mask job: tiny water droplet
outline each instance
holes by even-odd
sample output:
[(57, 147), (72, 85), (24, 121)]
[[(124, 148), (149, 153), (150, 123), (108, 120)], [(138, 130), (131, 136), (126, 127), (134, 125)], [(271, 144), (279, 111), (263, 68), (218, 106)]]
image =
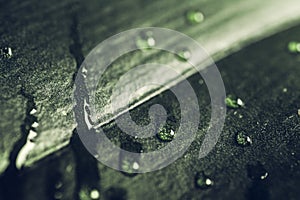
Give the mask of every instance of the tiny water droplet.
[(30, 115), (34, 115), (37, 111), (37, 110), (33, 108), (30, 112)]
[(283, 91), (285, 94), (287, 92), (287, 88), (283, 88), (282, 92)]
[(300, 42), (292, 41), (288, 43), (288, 49), (290, 53), (300, 53)]
[(121, 167), (123, 171), (124, 169), (125, 173), (132, 174), (136, 173), (136, 172), (140, 167), (138, 163), (138, 162), (127, 159), (123, 159), (121, 162)]
[(138, 170), (139, 168), (139, 164), (136, 162), (134, 162), (132, 167), (134, 170)]
[(191, 10), (192, 11), (188, 11), (186, 14), (186, 18), (188, 22), (192, 24), (196, 24), (200, 23), (204, 21), (204, 17), (203, 13), (199, 11)]
[(249, 178), (251, 178), (253, 180), (263, 180), (267, 178), (268, 174), (268, 173), (264, 167), (259, 161), (257, 164), (253, 165), (249, 165), (247, 169), (248, 169), (248, 174)]
[(63, 185), (61, 181), (59, 181), (55, 183), (55, 188), (58, 189), (62, 188)]
[(157, 134), (157, 137), (161, 140), (166, 142), (171, 141), (174, 139), (175, 135), (175, 133), (173, 129), (168, 125), (163, 127), (162, 127)]
[(244, 107), (244, 102), (239, 98), (237, 100), (237, 104), (242, 107), (243, 105)]
[(298, 116), (300, 116), (300, 109), (298, 109)]
[(239, 98), (237, 98), (232, 95), (228, 95), (225, 99), (225, 103), (227, 107), (232, 108), (236, 108), (243, 107), (245, 105), (243, 101)]
[(252, 144), (252, 140), (251, 139), (248, 135), (243, 132), (239, 132), (238, 134), (237, 132), (236, 139), (237, 143), (242, 146), (252, 145), (250, 144)]
[(73, 167), (72, 165), (68, 165), (66, 168), (66, 172), (70, 173), (71, 171), (72, 173)]
[(155, 40), (152, 36), (152, 32), (148, 32), (141, 35), (141, 36), (137, 38), (136, 43), (137, 48), (144, 50), (147, 49), (151, 49), (151, 47), (155, 46)]
[(93, 189), (90, 193), (91, 200), (92, 199), (99, 199), (100, 195), (99, 191), (97, 189)]
[(183, 48), (178, 50), (177, 49), (177, 54), (176, 54), (178, 59), (181, 61), (187, 62), (186, 61), (191, 57), (191, 53), (187, 48)]
[(196, 187), (203, 189), (206, 189), (210, 187), (214, 184), (214, 182), (202, 172), (202, 173), (197, 174), (195, 180)]
[(266, 171), (265, 174), (261, 175), (260, 179), (261, 177), (261, 181), (262, 180), (266, 178), (267, 178), (268, 174)]
[(0, 52), (3, 56), (3, 57), (7, 58), (11, 58), (13, 54), (12, 51), (13, 50), (9, 47), (4, 47), (4, 48), (0, 50)]
[(36, 128), (40, 125), (36, 122), (34, 122), (32, 125), (33, 128)]
[(31, 130), (30, 130), (28, 135), (27, 138), (28, 141), (32, 141), (33, 140), (37, 137), (37, 133), (35, 131)]

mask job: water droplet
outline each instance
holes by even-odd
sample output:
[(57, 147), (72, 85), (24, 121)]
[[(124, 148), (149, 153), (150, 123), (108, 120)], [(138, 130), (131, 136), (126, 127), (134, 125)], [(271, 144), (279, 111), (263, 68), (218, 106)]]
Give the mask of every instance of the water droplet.
[(6, 58), (11, 58), (13, 54), (12, 53), (12, 49), (10, 47), (6, 47), (4, 48), (0, 51), (0, 53)]
[(243, 107), (245, 104), (244, 103), (240, 98), (236, 98), (232, 95), (228, 95), (225, 99), (225, 105), (226, 103), (227, 107), (232, 108), (236, 108)]
[(268, 174), (268, 173), (264, 167), (259, 161), (257, 164), (253, 165), (249, 165), (248, 168), (248, 176), (252, 179), (257, 181), (258, 180), (263, 180), (267, 178)]
[(134, 170), (138, 170), (139, 168), (139, 164), (136, 162), (134, 162), (132, 167)]
[(136, 44), (137, 48), (144, 50), (147, 49), (151, 49), (151, 47), (155, 46), (155, 40), (152, 36), (152, 32), (148, 32), (143, 34), (136, 40)]
[(163, 127), (162, 127), (157, 134), (157, 136), (160, 140), (168, 142), (166, 141), (172, 141), (175, 136), (175, 133), (173, 129), (168, 125)]
[(246, 146), (252, 144), (252, 140), (251, 139), (248, 135), (243, 132), (239, 132), (238, 134), (237, 132), (236, 139), (237, 143), (242, 146)]
[(37, 111), (37, 110), (33, 108), (30, 112), (30, 115), (34, 115)]
[(193, 10), (194, 11), (188, 11), (186, 14), (186, 18), (188, 22), (192, 24), (196, 24), (200, 23), (204, 21), (204, 16), (202, 12)]
[(237, 100), (237, 104), (242, 107), (243, 106), (245, 105), (243, 101), (239, 98)]
[(62, 186), (63, 185), (61, 181), (59, 181), (55, 183), (55, 187), (56, 189), (60, 189)]
[(33, 128), (36, 128), (40, 125), (36, 122), (34, 122), (32, 125)]
[(283, 88), (282, 92), (283, 91), (285, 94), (287, 92), (287, 88)]
[(37, 133), (35, 131), (31, 130), (30, 129), (28, 136), (27, 135), (27, 140), (31, 142), (37, 137)]
[(288, 48), (289, 52), (294, 53), (300, 53), (300, 43), (298, 42), (292, 41), (288, 43)]
[(99, 191), (97, 189), (93, 189), (90, 193), (91, 200), (92, 199), (99, 199), (100, 195)]
[(66, 168), (66, 172), (70, 173), (71, 171), (72, 173), (73, 167), (72, 165), (68, 165)]
[(138, 170), (140, 166), (139, 165), (136, 161), (132, 161), (128, 159), (124, 159), (120, 162), (122, 163), (121, 165), (122, 171), (123, 169), (126, 173), (130, 174), (133, 174)]
[(186, 61), (191, 57), (191, 53), (188, 49), (184, 48), (177, 50), (177, 54), (176, 54), (178, 59), (181, 61)]
[(206, 189), (210, 187), (214, 184), (213, 181), (202, 172), (202, 173), (197, 174), (195, 180), (196, 187), (203, 189)]
[(298, 109), (298, 116), (300, 116), (300, 109)]
[(260, 179), (261, 177), (261, 181), (262, 180), (266, 178), (267, 178), (268, 174), (266, 171), (265, 174), (261, 175)]

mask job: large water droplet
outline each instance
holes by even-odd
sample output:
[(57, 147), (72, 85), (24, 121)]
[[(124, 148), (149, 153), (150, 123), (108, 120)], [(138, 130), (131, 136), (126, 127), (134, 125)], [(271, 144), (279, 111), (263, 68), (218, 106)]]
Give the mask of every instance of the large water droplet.
[(238, 144), (242, 146), (246, 146), (252, 144), (252, 139), (244, 132), (238, 132), (236, 136), (237, 145)]
[(288, 48), (289, 52), (294, 53), (300, 53), (300, 42), (292, 41), (288, 43)]
[(188, 11), (186, 14), (186, 18), (189, 23), (194, 24), (200, 23), (204, 21), (204, 17), (203, 13), (199, 11), (191, 10), (192, 11)]
[(171, 127), (170, 125), (166, 125), (159, 129), (158, 134), (157, 132), (157, 137), (161, 140), (165, 142), (171, 141), (173, 140), (175, 136), (175, 132)]
[(203, 189), (206, 189), (210, 187), (214, 184), (212, 180), (213, 179), (211, 179), (202, 172), (200, 173), (198, 173), (195, 178), (195, 183), (196, 187)]
[(243, 101), (239, 98), (237, 98), (232, 95), (228, 95), (225, 99), (225, 105), (226, 103), (227, 107), (232, 108), (236, 108), (243, 107), (245, 105)]

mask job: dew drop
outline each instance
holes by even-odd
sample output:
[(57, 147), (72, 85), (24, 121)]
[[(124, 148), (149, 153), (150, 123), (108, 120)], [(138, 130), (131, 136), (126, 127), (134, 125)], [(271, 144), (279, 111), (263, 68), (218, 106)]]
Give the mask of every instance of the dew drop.
[(191, 52), (187, 49), (185, 48), (180, 49), (178, 50), (176, 56), (177, 54), (177, 58), (181, 61), (185, 61), (184, 62), (188, 60), (191, 56)]
[(34, 122), (32, 125), (33, 128), (36, 128), (40, 125), (36, 122)]
[(121, 166), (122, 170), (124, 170), (125, 173), (132, 174), (136, 173), (136, 172), (140, 167), (138, 163), (138, 162), (127, 159), (123, 159), (121, 162)]
[(267, 178), (268, 174), (268, 173), (264, 167), (259, 161), (257, 164), (253, 165), (249, 165), (248, 168), (248, 174), (249, 178), (251, 178), (253, 180), (263, 180)]
[(196, 24), (200, 23), (204, 21), (204, 16), (202, 12), (193, 10), (192, 11), (188, 11), (186, 14), (186, 18), (188, 22), (192, 24)]
[(33, 108), (30, 112), (30, 115), (34, 115), (37, 111), (37, 110)]
[(232, 95), (228, 95), (225, 99), (225, 103), (227, 107), (232, 108), (237, 108), (242, 107), (246, 104), (239, 98), (237, 98)]
[(241, 145), (242, 146), (247, 146), (252, 144), (252, 140), (248, 135), (243, 132), (239, 132), (238, 134), (237, 132), (236, 138), (237, 144)]
[(28, 135), (27, 138), (28, 141), (32, 141), (33, 140), (37, 137), (37, 133), (35, 131), (31, 130), (30, 130)]
[(300, 116), (300, 109), (298, 109), (298, 116)]
[(157, 137), (161, 140), (165, 142), (172, 141), (174, 139), (175, 135), (175, 131), (168, 125), (169, 126), (165, 126), (161, 128), (160, 129), (158, 133), (157, 132)]
[(55, 188), (58, 189), (62, 188), (63, 185), (61, 181), (59, 181), (55, 183)]
[(91, 200), (92, 199), (99, 199), (100, 195), (99, 191), (97, 189), (93, 189), (90, 193)]
[(137, 48), (144, 50), (147, 49), (151, 49), (151, 47), (155, 46), (155, 40), (152, 36), (152, 32), (148, 32), (141, 35), (141, 36), (137, 38), (136, 43)]
[(66, 172), (70, 173), (71, 172), (73, 171), (73, 166), (72, 165), (68, 165), (66, 168)]
[(300, 53), (300, 43), (295, 41), (292, 41), (288, 43), (288, 49), (290, 53)]
[(239, 98), (237, 100), (237, 104), (242, 107), (243, 106), (245, 105), (243, 101)]
[(134, 170), (138, 170), (139, 168), (139, 164), (136, 162), (134, 162), (132, 166), (132, 167)]
[(210, 187), (214, 184), (214, 182), (202, 172), (202, 173), (197, 174), (195, 178), (195, 183), (196, 187), (203, 189), (206, 189)]

